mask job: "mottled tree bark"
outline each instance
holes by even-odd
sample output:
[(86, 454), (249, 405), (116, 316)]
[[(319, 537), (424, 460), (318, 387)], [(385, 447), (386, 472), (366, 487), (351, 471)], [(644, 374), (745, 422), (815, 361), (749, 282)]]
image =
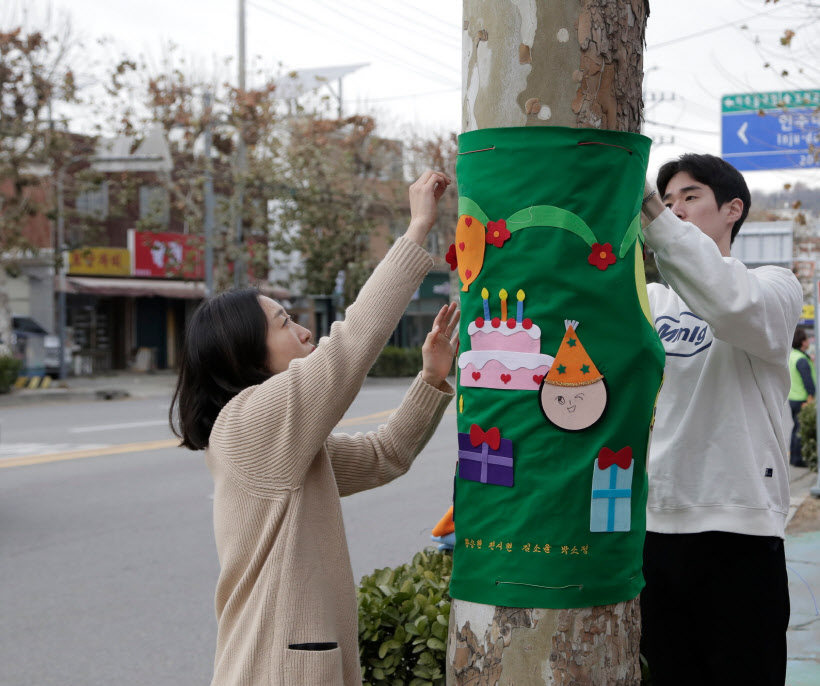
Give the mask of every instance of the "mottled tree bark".
[[(545, 125), (599, 128), (639, 132), (642, 112), (643, 44), (648, 3), (643, 0), (464, 0), (462, 129), (466, 131), (494, 127)], [(496, 607), (454, 600), (450, 620), (447, 684), (461, 686), (523, 686), (552, 685), (607, 686), (640, 684), (640, 615), (638, 598), (609, 606), (555, 610), (549, 609)]]
[(546, 0), (464, 0), (463, 47), (463, 88), (462, 131), (494, 127), (541, 125), (600, 128), (636, 132), (640, 130), (642, 106), (643, 48), (647, 5), (644, 0)]

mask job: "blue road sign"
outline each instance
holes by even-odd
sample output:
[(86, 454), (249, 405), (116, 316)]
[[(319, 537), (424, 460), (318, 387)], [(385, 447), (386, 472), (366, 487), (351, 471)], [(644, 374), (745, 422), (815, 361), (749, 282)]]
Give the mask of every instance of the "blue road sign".
[(785, 110), (766, 110), (755, 112), (723, 113), (722, 118), (722, 157), (741, 171), (805, 168), (820, 168), (820, 160), (813, 149), (820, 151), (820, 113), (813, 108), (796, 108)]

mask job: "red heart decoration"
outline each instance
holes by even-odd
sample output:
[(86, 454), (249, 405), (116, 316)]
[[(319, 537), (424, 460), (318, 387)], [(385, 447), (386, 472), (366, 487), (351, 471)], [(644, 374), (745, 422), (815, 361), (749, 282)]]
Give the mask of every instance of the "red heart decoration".
[(511, 375), (507, 374), (501, 374), (500, 378), (504, 384), (507, 384), (511, 379)]
[(481, 375), (479, 372), (472, 372), (472, 376), (474, 380), (478, 381), (480, 379)]
[(468, 279), (470, 278), (472, 274), (471, 270), (467, 269), (466, 271), (465, 269), (465, 278)]
[(545, 375), (533, 375), (533, 380), (536, 384), (540, 385), (543, 380), (544, 376)]
[(472, 223), (472, 218), (470, 217), (466, 217), (465, 219), (465, 223), (467, 227), (470, 227)]
[(464, 242), (460, 242), (459, 245), (459, 249), (462, 251), (466, 250), (465, 249), (465, 244)]

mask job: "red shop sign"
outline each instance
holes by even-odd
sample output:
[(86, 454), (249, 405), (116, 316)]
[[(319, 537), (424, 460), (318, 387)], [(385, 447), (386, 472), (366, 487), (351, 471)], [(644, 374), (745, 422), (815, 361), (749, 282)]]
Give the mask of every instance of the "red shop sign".
[(132, 229), (128, 233), (128, 239), (133, 261), (132, 275), (144, 277), (200, 279), (204, 279), (204, 259), (201, 237), (175, 233), (140, 232)]

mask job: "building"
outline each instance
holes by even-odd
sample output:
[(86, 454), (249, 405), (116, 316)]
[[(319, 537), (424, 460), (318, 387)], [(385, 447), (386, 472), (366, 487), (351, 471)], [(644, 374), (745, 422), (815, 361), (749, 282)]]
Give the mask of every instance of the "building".
[[(127, 368), (148, 369), (175, 368), (179, 363), (185, 327), (196, 306), (205, 296), (203, 238), (172, 209), (170, 193), (162, 178), (172, 173), (174, 163), (169, 146), (160, 128), (154, 128), (138, 146), (127, 136), (100, 142), (88, 168), (97, 183), (84, 186), (66, 202), (72, 211), (67, 223), (67, 239), (72, 248), (65, 257), (66, 276), (64, 286), (58, 278), (56, 288), (65, 290), (70, 345), (73, 352), (73, 372), (80, 375)], [(270, 287), (264, 290), (273, 297), (287, 298), (287, 289)], [(117, 193), (120, 205), (114, 212), (112, 197)]]

